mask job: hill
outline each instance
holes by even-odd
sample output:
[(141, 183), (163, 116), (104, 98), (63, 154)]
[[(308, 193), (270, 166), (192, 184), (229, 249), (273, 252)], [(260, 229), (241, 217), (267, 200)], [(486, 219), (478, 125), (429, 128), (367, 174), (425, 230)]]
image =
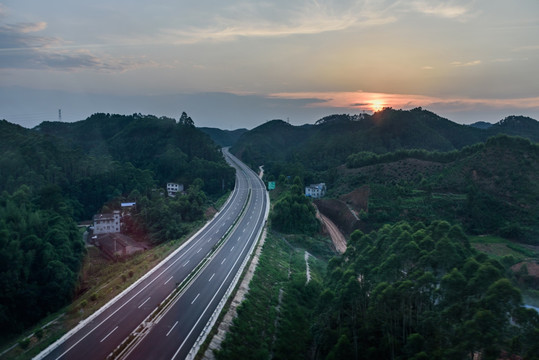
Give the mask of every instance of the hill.
[(353, 116), (347, 115), (332, 115), (319, 120), (315, 125), (293, 126), (279, 120), (272, 121), (243, 134), (232, 148), (232, 152), (247, 162), (255, 166), (265, 163), (280, 161), (296, 161), (309, 170), (322, 171), (342, 164), (350, 154), (362, 151), (368, 151), (380, 154), (401, 149), (423, 149), (431, 151), (448, 151), (460, 149), (465, 146), (485, 141), (489, 137), (500, 133), (523, 136), (535, 141), (539, 135), (539, 121), (523, 117), (510, 117), (501, 121), (487, 129), (458, 124), (419, 107), (408, 111), (387, 108), (372, 115), (365, 114)]
[(160, 184), (172, 181), (180, 182), (187, 185), (197, 178), (201, 178), (204, 183), (204, 191), (211, 193), (217, 193), (222, 191), (222, 185), (224, 180), (226, 188), (230, 188), (234, 182), (233, 170), (227, 165), (218, 148), (208, 135), (196, 128), (189, 117), (184, 112), (183, 116), (188, 122), (178, 121), (170, 118), (136, 114), (130, 116), (98, 113), (85, 120), (73, 123), (45, 122), (34, 128), (38, 132), (60, 138), (76, 147), (80, 147), (86, 154), (99, 157), (108, 156), (117, 161), (132, 164), (135, 168), (151, 170)]
[(200, 127), (198, 129), (210, 136), (211, 139), (218, 145), (222, 147), (228, 147), (234, 145), (237, 141), (244, 133), (248, 131), (247, 129), (225, 130), (217, 129), (219, 128)]
[(0, 120), (0, 175), (0, 191), (14, 192), (20, 185), (25, 184), (32, 188), (39, 189), (48, 184), (57, 184), (70, 182), (74, 180), (87, 164), (88, 159), (83, 152), (52, 136), (27, 129), (4, 120)]
[(527, 138), (535, 142), (539, 142), (539, 122), (536, 120), (528, 117), (522, 116), (510, 116), (495, 124), (486, 130), (488, 134), (489, 132), (489, 136), (496, 135), (501, 133), (509, 135), (519, 136)]
[(439, 218), (464, 224), (468, 231), (475, 234), (494, 233), (511, 239), (537, 243), (536, 237), (539, 232), (539, 161), (539, 145), (522, 138), (499, 135), (481, 143), (452, 152), (446, 153), (419, 151), (403, 151), (379, 155), (361, 153), (349, 157), (348, 167), (340, 167), (332, 185), (332, 196), (337, 197), (348, 193), (361, 186), (367, 185), (371, 189), (367, 215), (364, 219), (364, 225), (370, 228), (376, 228), (387, 222), (402, 220), (428, 222)]
[(488, 122), (481, 121), (470, 124), (469, 126), (481, 129), (486, 129), (490, 128), (493, 124)]
[(244, 161), (250, 164), (261, 164), (270, 161), (290, 161), (294, 158), (293, 154), (312, 134), (313, 125), (295, 126), (281, 120), (271, 120), (243, 134), (238, 140), (231, 150)]

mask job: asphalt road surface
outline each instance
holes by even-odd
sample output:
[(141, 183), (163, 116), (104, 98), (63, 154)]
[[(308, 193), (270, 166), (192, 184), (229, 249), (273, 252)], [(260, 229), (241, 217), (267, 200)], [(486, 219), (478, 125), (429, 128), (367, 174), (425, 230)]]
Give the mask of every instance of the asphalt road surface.
[(184, 359), (192, 348), (229, 286), (244, 259), (261, 232), (266, 220), (268, 205), (265, 186), (255, 173), (224, 150), (228, 162), (236, 168), (236, 186), (228, 201), (220, 212), (200, 231), (178, 250), (153, 269), (144, 277), (110, 302), (95, 314), (83, 322), (76, 328), (38, 355), (37, 359), (104, 359), (126, 339), (155, 310), (210, 252), (219, 241), (236, 222), (226, 241), (198, 275), (180, 295), (166, 313), (153, 324), (147, 334), (129, 354), (129, 359)]

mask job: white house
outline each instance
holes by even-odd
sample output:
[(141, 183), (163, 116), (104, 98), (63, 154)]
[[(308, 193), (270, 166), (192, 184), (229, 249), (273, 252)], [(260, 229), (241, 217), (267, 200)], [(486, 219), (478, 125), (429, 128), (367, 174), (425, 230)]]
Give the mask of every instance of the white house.
[(116, 210), (111, 214), (98, 214), (94, 215), (93, 222), (93, 233), (96, 235), (100, 234), (115, 233), (120, 233), (120, 211)]
[(167, 190), (168, 196), (173, 197), (175, 196), (177, 192), (182, 192), (184, 191), (184, 187), (183, 184), (173, 183), (167, 183)]
[(318, 184), (312, 184), (308, 186), (305, 187), (305, 196), (315, 198), (320, 198), (324, 196), (326, 192), (326, 184), (324, 183), (320, 183)]

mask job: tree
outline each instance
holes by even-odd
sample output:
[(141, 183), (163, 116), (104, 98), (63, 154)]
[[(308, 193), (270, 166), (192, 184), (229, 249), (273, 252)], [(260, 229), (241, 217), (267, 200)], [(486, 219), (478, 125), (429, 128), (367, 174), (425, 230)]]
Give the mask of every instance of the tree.
[(182, 113), (178, 122), (180, 125), (191, 126), (189, 127), (194, 127), (194, 121), (185, 113), (187, 112), (182, 112)]
[[(502, 349), (509, 350), (510, 344), (521, 348), (523, 353), (531, 351), (536, 325), (520, 311), (521, 295), (502, 274), (503, 266), (496, 261), (477, 254), (470, 246), (465, 234), (461, 230), (444, 221), (434, 221), (428, 226), (421, 225), (412, 227), (403, 222), (385, 226), (366, 235), (358, 231), (353, 233), (344, 257), (329, 261), (325, 283), (326, 288), (319, 299), (319, 319), (313, 328), (321, 358), (332, 358), (346, 350), (356, 349), (366, 358), (403, 359), (425, 359), (430, 358), (461, 359), (479, 352), (486, 358), (496, 358)], [(509, 321), (515, 319), (517, 327)], [(324, 294), (335, 294), (332, 298)], [(352, 359), (354, 354), (346, 354)]]

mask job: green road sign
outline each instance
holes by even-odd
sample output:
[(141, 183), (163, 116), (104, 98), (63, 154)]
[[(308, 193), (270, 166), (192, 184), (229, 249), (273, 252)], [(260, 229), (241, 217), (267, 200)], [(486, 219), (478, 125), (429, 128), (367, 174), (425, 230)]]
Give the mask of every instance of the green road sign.
[(268, 181), (268, 190), (272, 190), (275, 189), (275, 183), (274, 181), (270, 181), (269, 183)]

